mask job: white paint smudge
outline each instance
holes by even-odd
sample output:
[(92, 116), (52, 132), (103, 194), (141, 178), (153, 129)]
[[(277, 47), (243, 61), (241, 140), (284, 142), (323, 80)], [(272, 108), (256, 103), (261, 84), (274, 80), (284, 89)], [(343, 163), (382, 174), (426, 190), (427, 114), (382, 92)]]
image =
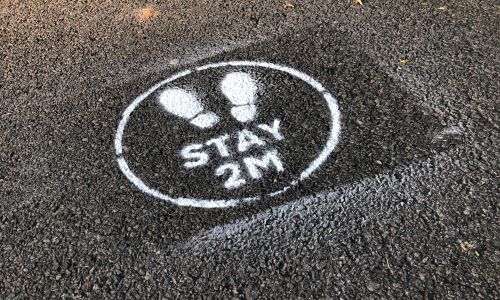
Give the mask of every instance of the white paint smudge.
[(442, 135), (459, 135), (463, 134), (463, 130), (460, 127), (456, 126), (452, 126), (450, 127), (445, 128), (439, 133)]
[(464, 133), (462, 129), (460, 127), (456, 126), (452, 126), (443, 129), (435, 134), (434, 135), (432, 138), (432, 142), (434, 142), (435, 143), (446, 139), (447, 137), (452, 136), (462, 135)]
[[(351, 214), (368, 203), (381, 203), (381, 199), (388, 199), (388, 192), (396, 195), (395, 199), (406, 193), (413, 195), (416, 187), (426, 185), (424, 180), (434, 180), (436, 175), (448, 170), (450, 164), (447, 158), (448, 154), (443, 153), (414, 164), (401, 166), (389, 171), (365, 178), (357, 182), (340, 186), (333, 189), (318, 193), (312, 196), (305, 196), (277, 207), (270, 208), (257, 214), (240, 219), (234, 222), (217, 226), (192, 237), (188, 240), (177, 245), (175, 252), (185, 254), (186, 249), (190, 250), (190, 255), (197, 255), (201, 253), (208, 255), (213, 251), (220, 251), (220, 247), (226, 247), (229, 241), (246, 241), (250, 239), (256, 243), (262, 243), (261, 229), (265, 228), (273, 233), (268, 232), (268, 236), (283, 236), (283, 232), (289, 231), (292, 217), (296, 220), (317, 220), (328, 219), (330, 215)], [(389, 214), (396, 210), (404, 209), (405, 204), (392, 201), (394, 205), (387, 212), (385, 206), (379, 211), (371, 209), (363, 215), (363, 222), (375, 218), (381, 214)], [(314, 232), (308, 230), (299, 233), (306, 235), (309, 240)], [(331, 227), (338, 230), (347, 226), (340, 226), (340, 228)], [(454, 149), (446, 153), (454, 153)], [(409, 194), (407, 198), (413, 198)], [(292, 231), (296, 232), (295, 226)], [(335, 236), (335, 231), (331, 234)]]

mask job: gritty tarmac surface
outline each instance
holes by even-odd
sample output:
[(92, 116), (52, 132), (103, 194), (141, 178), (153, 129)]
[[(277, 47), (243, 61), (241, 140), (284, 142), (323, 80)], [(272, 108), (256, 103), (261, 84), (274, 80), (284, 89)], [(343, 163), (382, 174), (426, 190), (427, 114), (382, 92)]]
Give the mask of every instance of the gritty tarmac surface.
[[(232, 1), (87, 1), (83, 2), (2, 0), (0, 18), (0, 299), (465, 299), (499, 299), (500, 264), (498, 160), (499, 6), (489, 1), (408, 1), (401, 5), (391, 1), (363, 1), (363, 5), (348, 1)], [(236, 66), (200, 71), (195, 68), (224, 61), (260, 61), (290, 67), (315, 79), (334, 97), (340, 112), (340, 136), (331, 154), (309, 177), (290, 185), (326, 145), (333, 122), (324, 95), (292, 75), (263, 68)], [(167, 114), (158, 103), (160, 92), (169, 88), (182, 88), (201, 97), (205, 109), (219, 115), (220, 123), (206, 130), (195, 129), (187, 120)], [(230, 72), (249, 73), (258, 85), (255, 119), (248, 123), (237, 122), (218, 84)], [(173, 198), (225, 200), (255, 198), (222, 208), (183, 207), (147, 194), (125, 176), (117, 162), (121, 157), (146, 184)], [(210, 159), (203, 167), (188, 169), (178, 151), (190, 143), (201, 143), (226, 133), (229, 137), (227, 156), (206, 147)], [(157, 83), (186, 70), (194, 70), (192, 74), (161, 86), (136, 107), (124, 131), (123, 153), (116, 150), (116, 130), (129, 104)], [(245, 171), (245, 156), (260, 157), (269, 149), (276, 150), (284, 168), (270, 167), (258, 179)], [(231, 190), (223, 186), (228, 174), (214, 175), (229, 158), (242, 173), (245, 183)], [(266, 143), (245, 152), (239, 149), (238, 132), (249, 130)], [(279, 119), (283, 140), (259, 128), (258, 124), (270, 124)]]

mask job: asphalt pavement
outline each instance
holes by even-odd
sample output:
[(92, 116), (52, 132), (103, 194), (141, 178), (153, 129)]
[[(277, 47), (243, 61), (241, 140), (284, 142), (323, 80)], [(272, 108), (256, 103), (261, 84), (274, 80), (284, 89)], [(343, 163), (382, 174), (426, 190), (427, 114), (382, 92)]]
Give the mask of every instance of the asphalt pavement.
[(76, 2), (3, 0), (0, 15), (0, 299), (473, 299), (499, 299), (500, 272), (498, 158), (499, 6), (489, 1), (411, 1), (402, 4), (391, 1), (97, 1)]

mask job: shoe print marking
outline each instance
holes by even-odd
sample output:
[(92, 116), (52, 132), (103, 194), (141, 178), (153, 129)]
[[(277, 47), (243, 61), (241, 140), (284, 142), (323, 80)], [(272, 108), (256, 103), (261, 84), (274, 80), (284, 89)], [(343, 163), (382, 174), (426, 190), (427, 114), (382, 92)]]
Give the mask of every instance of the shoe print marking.
[(189, 122), (193, 125), (203, 129), (210, 128), (216, 125), (220, 119), (215, 113), (205, 111), (202, 104), (195, 95), (183, 89), (175, 88), (170, 88), (165, 90), (159, 95), (158, 100), (159, 104), (168, 112), (178, 117), (189, 120)]
[(242, 72), (234, 72), (226, 75), (221, 82), (221, 91), (232, 104), (231, 113), (235, 119), (243, 123), (252, 121), (256, 118), (257, 110), (255, 105), (257, 93), (257, 86), (255, 82), (249, 74)]

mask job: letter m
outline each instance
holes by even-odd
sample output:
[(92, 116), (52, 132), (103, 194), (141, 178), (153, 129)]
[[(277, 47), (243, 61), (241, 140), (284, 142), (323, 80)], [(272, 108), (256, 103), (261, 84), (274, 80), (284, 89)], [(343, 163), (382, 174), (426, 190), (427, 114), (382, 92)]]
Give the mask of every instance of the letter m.
[(283, 165), (278, 155), (277, 150), (270, 150), (265, 153), (260, 159), (252, 157), (247, 157), (243, 159), (245, 165), (251, 178), (255, 179), (259, 179), (263, 176), (260, 169), (267, 170), (270, 166), (274, 166), (277, 171), (280, 172), (284, 171)]

